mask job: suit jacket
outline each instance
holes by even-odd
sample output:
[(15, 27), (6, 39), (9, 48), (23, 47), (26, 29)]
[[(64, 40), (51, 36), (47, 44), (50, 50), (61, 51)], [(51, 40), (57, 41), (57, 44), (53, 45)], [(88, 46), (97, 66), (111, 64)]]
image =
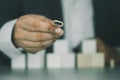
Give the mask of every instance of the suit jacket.
[(109, 45), (114, 46), (120, 46), (120, 0), (93, 0), (94, 16), (95, 33), (96, 37), (99, 37), (100, 38), (104, 41)]
[[(96, 37), (99, 37), (108, 44), (111, 45), (120, 46), (120, 35), (119, 37), (120, 31), (119, 32), (120, 28), (120, 10), (120, 0), (93, 0), (94, 17), (95, 33)], [(0, 0), (0, 27), (6, 22), (12, 19), (20, 17), (22, 15), (35, 13), (33, 14), (39, 14), (47, 16), (48, 18), (62, 20), (62, 13), (60, 5), (60, 0), (28, 0)], [(6, 60), (10, 58), (4, 59), (5, 55), (1, 54), (0, 55), (2, 55), (3, 63), (7, 63)], [(10, 63), (10, 61), (7, 62)]]

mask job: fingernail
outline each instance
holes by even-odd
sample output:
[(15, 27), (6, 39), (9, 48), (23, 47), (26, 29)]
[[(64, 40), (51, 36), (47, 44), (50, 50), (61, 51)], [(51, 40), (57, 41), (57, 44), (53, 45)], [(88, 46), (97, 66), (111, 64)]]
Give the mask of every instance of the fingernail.
[(62, 32), (62, 29), (58, 28), (56, 28), (55, 31), (58, 35), (59, 34)]
[(59, 32), (59, 36), (62, 36), (64, 33), (62, 30), (60, 34)]

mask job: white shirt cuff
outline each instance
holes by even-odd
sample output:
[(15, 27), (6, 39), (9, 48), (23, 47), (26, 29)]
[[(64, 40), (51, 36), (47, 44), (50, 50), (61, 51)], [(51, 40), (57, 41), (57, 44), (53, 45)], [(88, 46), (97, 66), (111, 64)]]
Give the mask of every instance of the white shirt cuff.
[(12, 33), (14, 25), (17, 19), (14, 20), (10, 21), (3, 25), (1, 29), (0, 30), (0, 50), (10, 58), (13, 58), (20, 55), (24, 55), (13, 45), (11, 37), (12, 37)]

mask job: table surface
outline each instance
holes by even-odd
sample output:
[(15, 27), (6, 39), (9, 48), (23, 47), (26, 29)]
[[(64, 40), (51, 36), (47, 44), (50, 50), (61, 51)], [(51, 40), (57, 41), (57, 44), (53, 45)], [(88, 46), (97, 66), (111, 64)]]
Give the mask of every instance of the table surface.
[(29, 70), (14, 70), (4, 69), (0, 69), (0, 80), (120, 80), (120, 68), (116, 68), (112, 69), (108, 68), (85, 68), (83, 69), (49, 69), (45, 70), (47, 69), (43, 69), (37, 70), (39, 69)]

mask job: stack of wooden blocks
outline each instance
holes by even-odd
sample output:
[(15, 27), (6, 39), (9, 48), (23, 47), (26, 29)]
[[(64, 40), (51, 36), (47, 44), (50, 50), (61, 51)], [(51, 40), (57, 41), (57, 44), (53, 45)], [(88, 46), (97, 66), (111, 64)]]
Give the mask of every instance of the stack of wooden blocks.
[[(75, 68), (76, 58), (77, 60), (77, 68), (91, 68), (100, 67), (104, 67), (104, 62), (105, 62), (104, 58), (104, 54), (102, 52), (98, 53), (97, 50), (97, 43), (95, 39), (89, 39), (91, 40), (86, 40), (82, 41), (82, 52), (79, 53), (78, 52), (77, 57), (75, 57), (75, 53), (73, 53), (69, 52), (69, 50), (68, 41), (66, 40), (57, 40), (54, 44), (54, 52), (52, 53), (48, 53), (46, 59), (46, 63), (47, 63), (46, 65), (47, 69), (53, 69), (58, 68), (56, 69), (69, 68)], [(13, 59), (12, 58), (12, 63), (11, 65), (12, 69), (27, 69), (25, 68), (30, 69), (43, 69), (45, 64), (45, 51), (41, 51), (36, 54), (27, 54), (27, 57), (24, 55), (17, 57)]]
[(67, 40), (59, 40), (55, 42), (54, 47), (54, 53), (51, 53), (47, 54), (47, 67), (48, 69), (53, 68), (74, 68), (75, 66), (75, 54), (73, 53), (69, 53), (69, 49)]
[(104, 53), (100, 52), (98, 54), (97, 49), (97, 40), (95, 39), (89, 39), (87, 40), (83, 40), (82, 43), (82, 52), (77, 54), (77, 67), (80, 68), (97, 68), (100, 67), (98, 68), (102, 67), (100, 68), (104, 67), (105, 60), (104, 55)]
[(11, 64), (12, 69), (39, 69), (44, 68), (44, 57), (45, 51), (43, 51), (45, 50), (41, 51), (35, 54), (29, 54), (29, 53), (26, 55), (19, 56), (15, 58), (12, 59)]

